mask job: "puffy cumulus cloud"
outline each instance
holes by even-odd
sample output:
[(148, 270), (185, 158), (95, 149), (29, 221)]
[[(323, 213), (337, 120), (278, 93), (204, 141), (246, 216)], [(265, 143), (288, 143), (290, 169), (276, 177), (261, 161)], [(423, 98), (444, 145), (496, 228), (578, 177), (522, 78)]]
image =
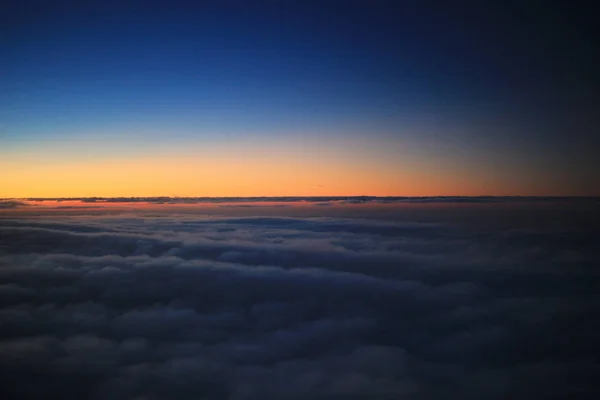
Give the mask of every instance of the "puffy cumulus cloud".
[(596, 398), (600, 395), (597, 333), (600, 328), (598, 228), (535, 230), (480, 227), (450, 223), (424, 223), (346, 218), (210, 218), (190, 215), (179, 218), (143, 218), (115, 216), (0, 220), (0, 394), (2, 398), (153, 399), (367, 399)]

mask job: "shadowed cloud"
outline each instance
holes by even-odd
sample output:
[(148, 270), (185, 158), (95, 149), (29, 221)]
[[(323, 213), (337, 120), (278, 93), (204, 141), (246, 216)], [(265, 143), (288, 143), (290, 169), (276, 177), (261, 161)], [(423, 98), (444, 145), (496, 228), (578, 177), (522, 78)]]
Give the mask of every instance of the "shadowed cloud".
[(526, 230), (454, 225), (446, 221), (431, 223), (343, 218), (238, 217), (151, 218), (106, 216), (91, 218), (4, 219), (0, 223), (0, 373), (4, 398), (42, 398), (49, 393), (61, 397), (107, 399), (155, 398), (258, 399), (266, 398), (331, 399), (554, 398), (559, 397), (594, 398), (599, 392), (594, 376), (600, 372), (592, 360), (600, 351), (596, 335), (600, 311), (597, 293), (600, 277), (595, 269), (600, 258), (595, 246), (596, 230)]

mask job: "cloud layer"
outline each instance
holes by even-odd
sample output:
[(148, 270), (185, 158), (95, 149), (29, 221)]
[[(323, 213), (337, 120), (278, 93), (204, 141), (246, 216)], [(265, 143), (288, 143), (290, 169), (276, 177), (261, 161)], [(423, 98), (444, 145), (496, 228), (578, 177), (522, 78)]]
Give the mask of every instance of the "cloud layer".
[(366, 399), (597, 398), (600, 392), (596, 379), (600, 372), (594, 358), (600, 356), (599, 329), (600, 313), (598, 228), (526, 229), (480, 227), (439, 221), (430, 223), (349, 218), (233, 217), (124, 217), (107, 215), (99, 217), (0, 219), (0, 385), (2, 398), (179, 399)]

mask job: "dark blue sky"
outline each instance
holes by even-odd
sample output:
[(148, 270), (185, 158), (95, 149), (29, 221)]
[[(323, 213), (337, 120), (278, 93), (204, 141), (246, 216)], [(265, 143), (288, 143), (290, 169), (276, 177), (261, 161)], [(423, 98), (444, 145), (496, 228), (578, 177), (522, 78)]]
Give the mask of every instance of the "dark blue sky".
[[(598, 63), (591, 11), (577, 5), (554, 6), (552, 2), (519, 2), (341, 1), (199, 2), (84, 2), (18, 1), (2, 5), (0, 76), (0, 143), (12, 156), (44, 150), (68, 158), (90, 150), (83, 144), (61, 154), (61, 143), (102, 143), (92, 151), (104, 157), (124, 147), (126, 157), (153, 144), (177, 148), (219, 143), (225, 148), (280, 140), (283, 147), (304, 139), (317, 147), (320, 138), (328, 138), (340, 151), (339, 157), (350, 156), (342, 151), (348, 138), (382, 149), (399, 147), (395, 154), (399, 159), (413, 158), (420, 148), (427, 167), (459, 174), (476, 167), (483, 175), (469, 179), (509, 181), (514, 175), (528, 176), (514, 186), (517, 193), (537, 181), (545, 194), (586, 194), (596, 179), (598, 138)], [(356, 161), (368, 164), (377, 157), (377, 151)], [(393, 154), (388, 161), (377, 168), (393, 170)]]

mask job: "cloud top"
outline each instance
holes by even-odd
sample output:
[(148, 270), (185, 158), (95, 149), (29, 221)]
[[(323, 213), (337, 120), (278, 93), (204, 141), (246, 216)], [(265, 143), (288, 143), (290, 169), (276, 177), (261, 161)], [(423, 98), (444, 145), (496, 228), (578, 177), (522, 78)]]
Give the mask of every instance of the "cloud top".
[(600, 391), (596, 378), (600, 370), (594, 360), (600, 353), (596, 321), (600, 320), (598, 228), (526, 229), (458, 224), (451, 221), (426, 222), (353, 218), (172, 216), (152, 218), (138, 216), (104, 215), (93, 217), (48, 217), (41, 219), (0, 219), (0, 393), (6, 398), (179, 399), (367, 399), (596, 398)]

